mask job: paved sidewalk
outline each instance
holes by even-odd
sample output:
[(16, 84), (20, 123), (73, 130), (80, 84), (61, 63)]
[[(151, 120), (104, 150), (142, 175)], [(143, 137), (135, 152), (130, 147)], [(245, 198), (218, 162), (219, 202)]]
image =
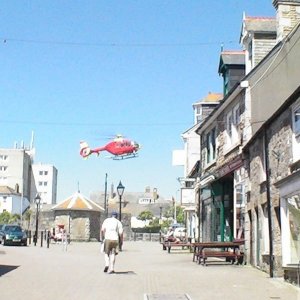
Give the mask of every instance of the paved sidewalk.
[(224, 299), (239, 300), (243, 299), (260, 300), (270, 299), (293, 300), (300, 300), (300, 290), (278, 279), (270, 279), (268, 275), (249, 266), (242, 266), (223, 264), (216, 264), (205, 267), (192, 262), (192, 253), (182, 252), (168, 254), (157, 242), (139, 242), (124, 242), (123, 251), (117, 256), (116, 269), (116, 274), (108, 274), (103, 272), (104, 258), (100, 251), (100, 243), (71, 243), (68, 247), (68, 251), (64, 252), (62, 246), (58, 244), (51, 244), (49, 249), (31, 246), (25, 247), (0, 247), (0, 281), (1, 299), (60, 300), (112, 300), (171, 300), (176, 299), (207, 300)]

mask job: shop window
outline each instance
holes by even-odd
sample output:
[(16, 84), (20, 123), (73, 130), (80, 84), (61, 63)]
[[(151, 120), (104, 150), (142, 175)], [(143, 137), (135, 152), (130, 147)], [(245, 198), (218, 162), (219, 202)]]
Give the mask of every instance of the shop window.
[(291, 263), (298, 263), (300, 259), (300, 205), (300, 194), (291, 197), (287, 199), (288, 213), (289, 224), (290, 230), (290, 239), (291, 259)]

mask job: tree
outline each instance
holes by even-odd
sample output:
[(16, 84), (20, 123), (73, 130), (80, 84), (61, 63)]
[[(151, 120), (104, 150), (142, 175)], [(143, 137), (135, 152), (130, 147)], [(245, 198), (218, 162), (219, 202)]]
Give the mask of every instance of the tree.
[(3, 224), (18, 223), (20, 219), (20, 215), (18, 214), (12, 214), (6, 211), (5, 211), (0, 214), (0, 223)]
[(27, 223), (27, 229), (29, 229), (30, 221), (32, 213), (32, 212), (29, 208), (24, 214), (24, 218)]
[[(177, 206), (176, 204), (176, 217), (177, 223), (184, 223), (184, 209), (180, 206), (179, 205)], [(170, 218), (174, 218), (174, 206), (170, 206), (170, 208), (164, 212), (164, 217), (169, 219)]]
[(146, 220), (152, 220), (154, 216), (152, 212), (148, 210), (144, 211), (143, 211), (138, 215), (137, 219), (145, 221)]
[(9, 212), (5, 211), (1, 213), (0, 216), (0, 222), (1, 224), (5, 224), (9, 223), (10, 217), (11, 219), (11, 214)]
[(184, 210), (181, 206), (177, 206), (176, 209), (176, 218), (178, 223), (184, 224), (185, 220), (184, 215)]

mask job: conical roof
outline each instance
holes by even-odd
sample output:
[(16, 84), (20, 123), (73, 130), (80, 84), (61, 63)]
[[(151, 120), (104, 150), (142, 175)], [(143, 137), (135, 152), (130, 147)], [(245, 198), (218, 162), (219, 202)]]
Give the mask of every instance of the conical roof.
[(76, 192), (71, 196), (56, 205), (51, 209), (54, 210), (75, 210), (94, 211), (104, 211), (104, 209), (99, 205), (86, 197), (79, 192)]

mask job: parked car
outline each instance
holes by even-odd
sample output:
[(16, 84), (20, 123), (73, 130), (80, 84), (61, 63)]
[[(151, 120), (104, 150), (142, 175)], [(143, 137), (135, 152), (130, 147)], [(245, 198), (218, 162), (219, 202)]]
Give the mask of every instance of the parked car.
[(27, 237), (26, 232), (23, 231), (21, 227), (22, 226), (17, 225), (5, 224), (7, 225), (3, 225), (0, 231), (0, 236), (1, 244), (4, 246), (10, 244), (17, 244), (27, 246)]

